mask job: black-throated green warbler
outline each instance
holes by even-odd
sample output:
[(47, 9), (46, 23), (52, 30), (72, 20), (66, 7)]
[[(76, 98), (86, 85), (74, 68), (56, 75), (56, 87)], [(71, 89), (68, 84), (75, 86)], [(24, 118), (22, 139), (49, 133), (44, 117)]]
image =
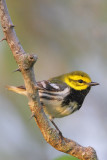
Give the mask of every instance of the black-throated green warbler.
[[(91, 86), (94, 86), (99, 85), (98, 83), (94, 82), (91, 81), (91, 79), (88, 74), (85, 73), (81, 71), (75, 71), (70, 73), (69, 73), (53, 78), (50, 79), (46, 81), (47, 80), (37, 82), (38, 89), (41, 103), (44, 107), (44, 111), (49, 117), (49, 118), (56, 128), (58, 129), (52, 119), (55, 118), (60, 118), (71, 114), (76, 111), (80, 109), (84, 100), (85, 96), (87, 95), (90, 90)], [(20, 94), (27, 95), (25, 87), (18, 87), (8, 86), (8, 89), (16, 92)]]

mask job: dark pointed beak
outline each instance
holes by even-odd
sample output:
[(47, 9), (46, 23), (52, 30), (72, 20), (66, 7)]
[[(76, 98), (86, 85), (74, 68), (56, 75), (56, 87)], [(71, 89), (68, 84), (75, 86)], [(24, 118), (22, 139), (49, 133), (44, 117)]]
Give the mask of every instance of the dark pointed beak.
[(89, 86), (95, 86), (100, 84), (96, 82), (95, 82), (91, 82), (90, 81)]

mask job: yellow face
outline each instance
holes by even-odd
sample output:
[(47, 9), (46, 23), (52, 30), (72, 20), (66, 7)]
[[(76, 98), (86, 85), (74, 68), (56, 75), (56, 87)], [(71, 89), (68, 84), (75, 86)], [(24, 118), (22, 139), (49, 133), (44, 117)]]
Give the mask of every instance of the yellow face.
[(76, 90), (82, 90), (86, 89), (90, 86), (91, 80), (92, 79), (88, 76), (89, 75), (81, 71), (75, 71), (73, 72), (72, 72), (68, 74), (65, 75), (64, 80), (67, 85), (68, 83), (68, 85)]

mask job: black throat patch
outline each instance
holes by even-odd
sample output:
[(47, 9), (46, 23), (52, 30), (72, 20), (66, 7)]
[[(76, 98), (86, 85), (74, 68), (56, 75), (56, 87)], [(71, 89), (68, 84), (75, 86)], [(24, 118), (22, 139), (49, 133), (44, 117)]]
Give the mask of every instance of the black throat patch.
[(65, 105), (69, 105), (70, 102), (74, 102), (74, 101), (78, 103), (78, 108), (79, 110), (81, 106), (84, 100), (84, 99), (88, 93), (90, 89), (90, 87), (87, 88), (87, 89), (79, 91), (77, 90), (75, 90), (71, 88), (70, 93), (70, 94), (65, 97), (62, 103), (62, 107), (67, 106)]

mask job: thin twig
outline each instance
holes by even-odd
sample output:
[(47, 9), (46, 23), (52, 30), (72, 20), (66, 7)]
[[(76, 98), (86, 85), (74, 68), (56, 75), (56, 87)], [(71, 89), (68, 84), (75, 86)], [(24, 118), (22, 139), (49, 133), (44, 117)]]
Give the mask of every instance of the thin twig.
[(4, 41), (5, 39), (6, 41), (6, 37), (5, 37), (1, 39), (0, 42)]
[(26, 53), (25, 52), (18, 39), (15, 32), (14, 27), (14, 26), (9, 15), (5, 0), (0, 0), (0, 13), (1, 23), (5, 37), (6, 37), (7, 42), (11, 49), (14, 57), (20, 69), (24, 79), (25, 85), (26, 88), (29, 101), (29, 105), (30, 109), (34, 116), (38, 126), (40, 129), (46, 141), (55, 148), (60, 151), (63, 152), (67, 153), (76, 157), (82, 160), (97, 160), (97, 156), (95, 150), (91, 147), (83, 147), (74, 141), (63, 137), (63, 139), (60, 135), (55, 129), (51, 128), (49, 121), (43, 110), (41, 106), (39, 97), (38, 92), (35, 86), (36, 82), (34, 73), (33, 68), (33, 66), (37, 59), (37, 56), (35, 55), (30, 55)]

